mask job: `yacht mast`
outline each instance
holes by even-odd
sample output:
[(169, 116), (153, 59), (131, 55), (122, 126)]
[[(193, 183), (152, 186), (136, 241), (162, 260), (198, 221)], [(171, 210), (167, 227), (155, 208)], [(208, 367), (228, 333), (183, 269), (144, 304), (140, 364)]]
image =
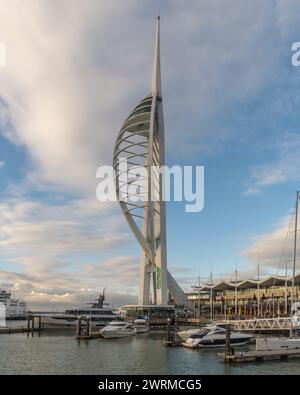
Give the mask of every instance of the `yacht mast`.
[(292, 284), (291, 303), (291, 307), (290, 314), (291, 318), (290, 335), (292, 335), (292, 309), (294, 302), (294, 298), (295, 278), (296, 265), (297, 245), (297, 236), (298, 216), (299, 196), (299, 192), (298, 190), (296, 196), (295, 215), (295, 221), (294, 240), (294, 246), (293, 263), (293, 267)]

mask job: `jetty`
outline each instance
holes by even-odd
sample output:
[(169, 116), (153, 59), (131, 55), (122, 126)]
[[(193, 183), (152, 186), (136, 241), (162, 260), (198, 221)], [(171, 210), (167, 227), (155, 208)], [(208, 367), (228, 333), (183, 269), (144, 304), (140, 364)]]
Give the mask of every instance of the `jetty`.
[(289, 359), (300, 358), (300, 349), (295, 349), (291, 350), (287, 350), (265, 351), (251, 351), (239, 352), (232, 354), (228, 354), (230, 355), (225, 354), (225, 358), (224, 359), (226, 363), (235, 363), (258, 362), (263, 361), (280, 360), (284, 360)]

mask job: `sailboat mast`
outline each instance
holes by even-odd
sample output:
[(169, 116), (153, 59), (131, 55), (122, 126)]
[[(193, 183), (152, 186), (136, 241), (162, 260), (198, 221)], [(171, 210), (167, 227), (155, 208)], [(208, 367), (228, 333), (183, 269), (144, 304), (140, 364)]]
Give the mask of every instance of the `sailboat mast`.
[[(296, 265), (297, 247), (297, 236), (298, 216), (299, 196), (299, 191), (297, 191), (296, 197), (295, 216), (295, 222), (294, 241), (294, 246), (293, 263), (293, 267), (292, 284), (291, 303), (291, 309), (290, 314), (292, 318), (292, 307), (294, 303), (294, 298), (295, 278)], [(290, 332), (292, 336), (292, 325), (291, 323)]]

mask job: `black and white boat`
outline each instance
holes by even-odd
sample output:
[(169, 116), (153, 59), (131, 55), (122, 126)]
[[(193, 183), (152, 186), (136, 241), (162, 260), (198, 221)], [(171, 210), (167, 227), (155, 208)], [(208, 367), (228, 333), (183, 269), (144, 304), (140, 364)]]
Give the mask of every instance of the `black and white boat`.
[[(182, 345), (189, 348), (210, 348), (225, 347), (226, 343), (226, 332), (224, 328), (213, 325), (207, 325), (191, 334), (190, 337), (185, 340)], [(245, 345), (254, 337), (251, 335), (238, 332), (231, 332), (230, 337), (230, 343), (232, 347)]]

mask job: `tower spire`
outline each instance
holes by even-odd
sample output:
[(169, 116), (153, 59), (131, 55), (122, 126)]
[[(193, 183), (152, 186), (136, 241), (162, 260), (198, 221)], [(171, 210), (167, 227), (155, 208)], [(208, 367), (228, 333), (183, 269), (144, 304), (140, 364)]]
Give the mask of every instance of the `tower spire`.
[(153, 96), (156, 95), (161, 96), (161, 77), (160, 56), (160, 17), (158, 14), (157, 21), (156, 37), (155, 46), (153, 64), (152, 79), (151, 88), (151, 92)]

